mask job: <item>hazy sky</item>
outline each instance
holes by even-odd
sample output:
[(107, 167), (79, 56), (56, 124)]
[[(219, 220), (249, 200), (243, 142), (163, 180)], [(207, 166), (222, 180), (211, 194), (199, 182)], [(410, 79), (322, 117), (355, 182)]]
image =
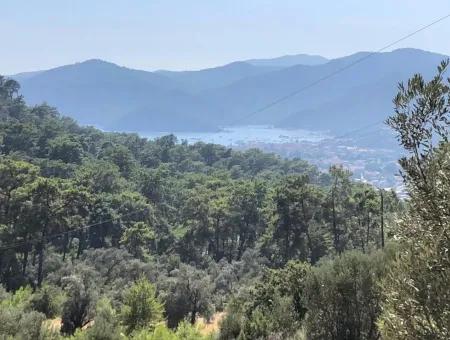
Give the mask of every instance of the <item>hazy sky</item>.
[[(363, 50), (375, 50), (400, 37), (450, 12), (450, 0), (444, 0), (237, 0), (0, 0), (0, 29), (2, 33), (0, 49), (0, 74), (11, 74), (24, 71), (44, 69), (93, 58), (99, 58), (130, 67), (149, 70), (162, 69), (195, 69), (218, 65), (237, 60), (300, 53), (319, 54), (328, 57), (337, 57)], [(450, 55), (450, 18), (428, 30), (395, 47), (416, 47)]]

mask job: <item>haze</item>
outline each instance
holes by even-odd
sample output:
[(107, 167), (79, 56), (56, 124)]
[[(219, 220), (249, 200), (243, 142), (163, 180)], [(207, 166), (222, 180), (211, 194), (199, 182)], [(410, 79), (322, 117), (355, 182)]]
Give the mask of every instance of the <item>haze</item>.
[[(394, 1), (387, 0), (364, 2), (355, 0), (333, 1), (296, 1), (292, 0), (272, 1), (263, 0), (195, 1), (138, 1), (99, 0), (57, 1), (53, 0), (33, 1), (16, 0), (2, 2), (0, 28), (4, 32), (2, 53), (1, 74), (12, 74), (20, 72), (46, 69), (92, 58), (98, 58), (135, 68), (148, 70), (165, 69), (198, 69), (218, 65), (237, 60), (301, 53), (319, 54), (329, 58), (333, 58), (364, 50), (376, 50), (392, 40), (402, 36), (432, 21), (450, 11), (450, 2), (442, 0), (424, 2), (420, 0)], [(450, 33), (448, 25), (442, 23), (429, 30), (421, 33), (395, 47), (415, 47), (450, 55), (450, 46), (444, 43)]]

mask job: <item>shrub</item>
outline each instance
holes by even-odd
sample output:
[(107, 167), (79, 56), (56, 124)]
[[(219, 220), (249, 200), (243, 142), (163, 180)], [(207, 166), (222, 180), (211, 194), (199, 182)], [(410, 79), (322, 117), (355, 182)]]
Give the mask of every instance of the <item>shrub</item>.
[(88, 328), (85, 335), (85, 339), (92, 340), (111, 340), (120, 339), (120, 330), (119, 323), (117, 318), (116, 313), (111, 304), (109, 300), (104, 298), (100, 300), (97, 304), (95, 313), (94, 322), (93, 326)]
[(156, 296), (156, 290), (154, 285), (144, 278), (141, 278), (126, 291), (124, 297), (124, 306), (122, 312), (122, 320), (128, 334), (132, 333), (133, 331), (145, 328), (152, 329), (156, 326), (156, 324), (162, 320), (163, 306), (159, 299)]
[(65, 282), (67, 294), (67, 298), (63, 305), (62, 316), (62, 322), (61, 333), (72, 335), (79, 328), (83, 327), (90, 319), (93, 304), (95, 299), (92, 292), (80, 278), (75, 276), (71, 276), (66, 278), (65, 277)]
[(305, 321), (308, 339), (374, 339), (379, 339), (380, 335), (376, 326), (376, 321), (380, 313), (380, 290), (378, 282), (385, 273), (387, 256), (376, 254), (371, 256), (356, 252), (346, 253), (332, 261), (328, 261), (313, 269), (307, 280), (305, 288), (306, 306), (308, 313)]
[(35, 292), (32, 296), (30, 302), (30, 307), (34, 310), (38, 312), (42, 313), (48, 318), (52, 318), (60, 313), (61, 303), (62, 298), (61, 294), (56, 287), (45, 285)]

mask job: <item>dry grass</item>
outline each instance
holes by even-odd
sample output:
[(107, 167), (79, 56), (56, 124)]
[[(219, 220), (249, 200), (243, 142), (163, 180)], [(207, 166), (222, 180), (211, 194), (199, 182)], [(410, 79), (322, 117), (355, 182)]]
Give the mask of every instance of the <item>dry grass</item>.
[[(210, 335), (218, 332), (220, 327), (220, 323), (225, 316), (225, 312), (219, 312), (214, 314), (209, 321), (204, 318), (200, 317), (197, 319), (196, 326), (202, 335)], [(49, 319), (44, 322), (45, 327), (52, 332), (59, 332), (61, 328), (61, 318), (56, 318), (52, 319)], [(92, 320), (82, 327), (82, 331), (90, 327), (94, 324), (94, 320)]]
[[(46, 327), (49, 331), (54, 332), (60, 332), (62, 324), (61, 325), (62, 321), (61, 318), (57, 317), (59, 318), (49, 319), (45, 320), (44, 323), (44, 327)], [(94, 324), (94, 320), (90, 320), (89, 322), (82, 327), (82, 330), (86, 330), (88, 328), (93, 326)]]
[(55, 318), (53, 319), (49, 319), (44, 321), (44, 324), (47, 329), (52, 332), (59, 332), (61, 328), (61, 322), (62, 322), (61, 318)]
[(225, 312), (217, 312), (219, 313), (215, 313), (209, 321), (201, 317), (199, 318), (198, 319), (196, 323), (199, 330), (203, 335), (209, 335), (213, 333), (215, 333), (219, 331), (220, 323), (223, 319), (225, 315)]

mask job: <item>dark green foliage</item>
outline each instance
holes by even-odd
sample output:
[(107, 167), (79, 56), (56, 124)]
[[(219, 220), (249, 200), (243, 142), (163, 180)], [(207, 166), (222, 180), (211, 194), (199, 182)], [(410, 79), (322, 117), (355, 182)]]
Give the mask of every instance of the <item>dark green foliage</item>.
[(401, 84), (394, 102), (396, 107), (395, 114), (388, 120), (388, 124), (396, 131), (399, 141), (408, 153), (401, 161), (405, 182), (411, 195), (410, 208), (395, 232), (402, 246), (397, 260), (383, 282), (384, 294), (383, 312), (379, 323), (384, 339), (448, 339), (450, 335), (450, 262), (449, 256), (450, 234), (450, 201), (449, 197), (450, 187), (450, 145), (448, 140), (450, 131), (450, 79), (445, 79), (449, 64), (448, 60), (441, 63), (436, 76), (427, 83), (421, 75), (416, 75), (405, 85)]
[(110, 301), (104, 298), (98, 301), (95, 312), (95, 320), (94, 325), (87, 330), (85, 335), (86, 339), (93, 340), (115, 340), (121, 338), (120, 333), (120, 327), (118, 318), (115, 311), (111, 305)]
[(60, 310), (61, 294), (56, 287), (50, 286), (46, 284), (36, 291), (33, 295), (30, 302), (30, 307), (34, 310), (44, 314), (48, 318), (53, 318), (60, 314)]
[(154, 240), (155, 236), (153, 230), (151, 230), (149, 226), (142, 222), (137, 222), (130, 227), (125, 230), (121, 238), (121, 242), (130, 253), (135, 257), (141, 259), (145, 257), (147, 251), (150, 247), (150, 242)]
[[(2, 305), (1, 314), (5, 321), (0, 335), (19, 336), (18, 324), (30, 324), (27, 331), (37, 337), (43, 318), (62, 317), (61, 333), (79, 338), (98, 339), (115, 338), (122, 330), (132, 337), (141, 338), (197, 339), (201, 337), (192, 325), (201, 317), (208, 319), (214, 312), (228, 311), (219, 332), (222, 339), (288, 338), (307, 330), (312, 338), (325, 338), (329, 335), (349, 339), (371, 338), (379, 333), (374, 325), (379, 313), (379, 292), (375, 282), (383, 273), (383, 268), (371, 254), (381, 246), (381, 220), (380, 193), (369, 185), (352, 182), (348, 171), (337, 165), (324, 174), (300, 159), (288, 160), (254, 149), (241, 152), (213, 144), (179, 142), (173, 134), (150, 141), (135, 134), (104, 133), (91, 127), (82, 127), (46, 105), (27, 107), (13, 82), (0, 78), (0, 284), (13, 293), (1, 292), (2, 300), (15, 302)], [(386, 235), (393, 233), (392, 223), (403, 206), (393, 192), (383, 192)], [(325, 258), (332, 258), (341, 254), (341, 258), (312, 269)], [(368, 255), (345, 255), (346, 251), (356, 249)], [(165, 316), (170, 330), (159, 324)], [(329, 310), (335, 311), (334, 318), (326, 319)], [(314, 320), (328, 326), (319, 327)]]
[(19, 289), (13, 294), (7, 293), (0, 287), (0, 334), (2, 338), (27, 339), (38, 339), (41, 333), (41, 324), (45, 318), (44, 314), (31, 310), (30, 309), (31, 289), (29, 287)]
[(186, 319), (193, 325), (199, 315), (209, 316), (211, 309), (212, 288), (209, 276), (203, 271), (187, 265), (182, 264), (180, 267), (170, 272), (168, 277), (162, 283), (162, 289), (164, 292), (164, 301), (166, 309), (166, 314), (169, 327), (173, 328), (177, 327), (182, 320)]
[(41, 332), (41, 327), (42, 323), (45, 319), (45, 315), (41, 313), (33, 311), (24, 313), (23, 311), (11, 308), (6, 309), (2, 308), (0, 311), (0, 333), (3, 336), (8, 336), (15, 339), (27, 340), (28, 339), (39, 339)]
[(237, 339), (241, 333), (241, 329), (242, 327), (241, 323), (242, 317), (242, 313), (238, 305), (237, 307), (238, 302), (234, 300), (235, 301), (230, 301), (227, 311), (228, 313), (222, 321), (220, 325), (220, 332), (218, 338), (221, 340), (228, 340)]
[(81, 145), (76, 136), (67, 135), (63, 136), (59, 136), (50, 141), (49, 142), (49, 159), (60, 160), (66, 163), (80, 163), (82, 158), (83, 150)]
[(305, 283), (310, 272), (310, 266), (300, 262), (288, 262), (284, 269), (267, 270), (261, 278), (250, 291), (241, 293), (236, 299), (231, 301), (227, 310), (227, 315), (221, 325), (220, 334), (220, 339), (252, 339), (267, 338), (274, 335), (283, 337), (290, 336), (300, 329), (307, 310), (305, 306)]
[(319, 221), (320, 217), (321, 206), (323, 199), (323, 192), (319, 189), (310, 184), (310, 180), (307, 176), (289, 175), (275, 189), (275, 195), (274, 199), (275, 209), (273, 234), (269, 242), (275, 242), (276, 246), (269, 251), (274, 255), (273, 261), (281, 265), (292, 259), (296, 259), (307, 261), (316, 262), (319, 256), (325, 254), (317, 254), (317, 247), (313, 242), (311, 229)]
[(305, 325), (309, 339), (378, 339), (380, 335), (376, 326), (376, 321), (380, 313), (380, 289), (378, 282), (383, 276), (389, 262), (388, 258), (380, 254), (369, 256), (356, 252), (348, 252), (331, 262), (326, 262), (313, 269), (306, 282), (304, 294), (305, 298), (305, 306), (308, 311)]
[(67, 297), (62, 309), (62, 320), (61, 333), (71, 335), (78, 329), (86, 325), (91, 319), (91, 318), (95, 304), (95, 296), (91, 289), (89, 288), (88, 283), (78, 276), (72, 276), (63, 278), (63, 283)]
[[(246, 306), (245, 314), (247, 319), (244, 324), (243, 329), (244, 338), (254, 338), (267, 337), (272, 334), (278, 334), (285, 336), (292, 334), (301, 327), (301, 323), (304, 317), (306, 310), (303, 305), (303, 284), (296, 286), (298, 282), (288, 282), (289, 278), (283, 276), (283, 273), (274, 273), (270, 275), (280, 275), (280, 277), (272, 277), (264, 280), (256, 287), (256, 291), (252, 295), (253, 305)], [(281, 279), (285, 282), (276, 282)], [(269, 281), (276, 280), (273, 282)]]

